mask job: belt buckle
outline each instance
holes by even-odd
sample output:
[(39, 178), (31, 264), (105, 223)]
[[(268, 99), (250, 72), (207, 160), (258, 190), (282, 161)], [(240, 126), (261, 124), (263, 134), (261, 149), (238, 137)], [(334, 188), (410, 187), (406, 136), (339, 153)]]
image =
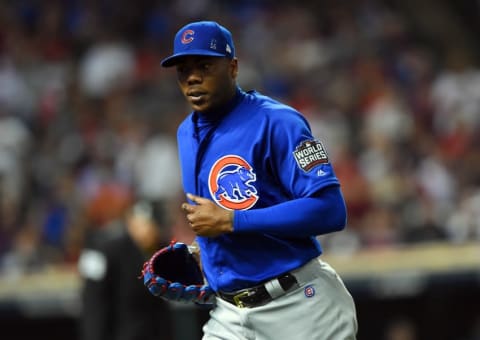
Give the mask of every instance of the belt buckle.
[(234, 296), (233, 295), (233, 300), (235, 304), (238, 308), (244, 308), (245, 306), (243, 302), (242, 303), (241, 298), (248, 296), (249, 296), (249, 292), (248, 291), (244, 291), (239, 293)]

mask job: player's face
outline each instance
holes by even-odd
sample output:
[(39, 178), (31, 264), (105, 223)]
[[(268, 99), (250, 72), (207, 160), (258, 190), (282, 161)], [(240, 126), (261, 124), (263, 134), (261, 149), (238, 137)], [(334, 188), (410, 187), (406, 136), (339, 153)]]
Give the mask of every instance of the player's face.
[(180, 59), (176, 65), (178, 81), (181, 90), (187, 100), (190, 104), (193, 110), (203, 113), (211, 112), (223, 106), (230, 101), (235, 94), (236, 88), (236, 79), (238, 67), (236, 59), (231, 60), (227, 58), (217, 57), (193, 56), (188, 56)]

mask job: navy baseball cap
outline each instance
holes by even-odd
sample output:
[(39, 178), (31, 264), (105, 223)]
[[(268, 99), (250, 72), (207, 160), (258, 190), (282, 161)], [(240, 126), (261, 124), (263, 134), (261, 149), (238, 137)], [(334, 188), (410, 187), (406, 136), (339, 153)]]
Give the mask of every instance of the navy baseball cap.
[(235, 52), (232, 36), (229, 30), (215, 22), (211, 21), (201, 21), (188, 24), (179, 30), (176, 35), (174, 41), (173, 54), (160, 62), (163, 67), (174, 66), (178, 60), (179, 57), (192, 55), (201, 56), (208, 56), (234, 58)]

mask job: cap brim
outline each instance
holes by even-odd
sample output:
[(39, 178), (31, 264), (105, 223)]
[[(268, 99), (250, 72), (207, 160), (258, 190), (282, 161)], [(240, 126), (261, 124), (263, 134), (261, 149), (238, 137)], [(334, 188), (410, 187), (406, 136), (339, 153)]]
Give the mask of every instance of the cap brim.
[(161, 66), (166, 67), (170, 67), (176, 65), (178, 61), (181, 57), (190, 56), (207, 56), (222, 57), (226, 57), (226, 55), (212, 51), (198, 50), (188, 50), (190, 51), (186, 51), (174, 54), (171, 56), (166, 58), (161, 61)]

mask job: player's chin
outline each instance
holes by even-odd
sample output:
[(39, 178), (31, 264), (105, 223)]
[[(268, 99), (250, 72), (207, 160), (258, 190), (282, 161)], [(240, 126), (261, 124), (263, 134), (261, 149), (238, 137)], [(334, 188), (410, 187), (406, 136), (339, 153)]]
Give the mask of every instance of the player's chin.
[(198, 101), (196, 101), (190, 100), (190, 104), (193, 110), (197, 112), (203, 113), (208, 112), (211, 106), (209, 102), (204, 100)]

